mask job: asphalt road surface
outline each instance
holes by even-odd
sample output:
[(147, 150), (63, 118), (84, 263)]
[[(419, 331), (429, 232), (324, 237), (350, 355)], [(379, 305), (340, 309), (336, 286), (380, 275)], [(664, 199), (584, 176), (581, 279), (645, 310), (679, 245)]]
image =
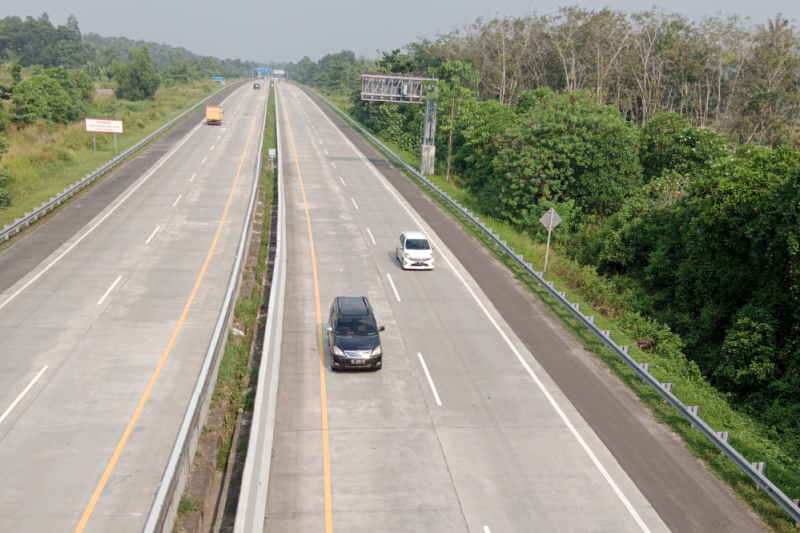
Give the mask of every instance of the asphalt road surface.
[(0, 257), (28, 257), (16, 251), (39, 239), (53, 249), (21, 272), (6, 273), (0, 295), (0, 532), (140, 532), (151, 506), (216, 322), (230, 275), (251, 187), (267, 90), (255, 91), (247, 83), (224, 98), (225, 119), (222, 126), (208, 126), (197, 115), (165, 144), (157, 144), (123, 171), (128, 182), (103, 189), (109, 197), (90, 193), (85, 199), (96, 212), (79, 223), (81, 200), (3, 253)]
[[(389, 168), (376, 169), (333, 121), (299, 87), (278, 85), (287, 217), (288, 276), (278, 403), (265, 532), (343, 531), (498, 532), (651, 531), (758, 531), (752, 518), (694, 461), (694, 471), (706, 489), (748, 521), (713, 529), (668, 527), (665, 519), (604, 442), (538, 361), (538, 350), (556, 350), (561, 357), (590, 358), (539, 305), (529, 329), (541, 331), (544, 343), (537, 347), (522, 341), (465, 265), (489, 258), (478, 244), (473, 255), (458, 257), (438, 232), (456, 229), (429, 224), (426, 216), (438, 208), (427, 202), (411, 204), (386, 177)], [(333, 372), (322, 331), (334, 296), (368, 296), (383, 332), (383, 370), (376, 372)], [(434, 272), (403, 271), (393, 255), (400, 231), (425, 230), (437, 247)], [(623, 402), (655, 437), (670, 438), (610, 375), (600, 376), (600, 387), (617, 387), (607, 396)], [(687, 462), (693, 461), (673, 438), (668, 445)], [(514, 283), (509, 274), (500, 271), (498, 283)]]

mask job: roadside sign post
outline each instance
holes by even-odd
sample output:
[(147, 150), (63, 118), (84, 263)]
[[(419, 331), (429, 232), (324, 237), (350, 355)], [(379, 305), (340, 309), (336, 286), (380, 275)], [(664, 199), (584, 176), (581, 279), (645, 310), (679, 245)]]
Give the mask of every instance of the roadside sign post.
[(226, 78), (224, 77), (220, 77), (216, 76), (212, 78), (214, 82), (219, 82), (222, 84), (220, 85), (225, 85), (225, 82)]
[(85, 131), (93, 133), (93, 148), (96, 153), (96, 133), (106, 133), (114, 135), (114, 139), (115, 157), (117, 154), (117, 140), (116, 136), (124, 133), (124, 125), (122, 120), (87, 118), (86, 118), (85, 121)]
[(273, 169), (274, 162), (276, 158), (276, 149), (274, 148), (270, 148), (268, 152), (269, 161), (270, 165), (270, 171), (274, 170)]
[(543, 271), (546, 272), (549, 253), (549, 249), (552, 231), (556, 227), (559, 225), (562, 220), (555, 210), (552, 206), (539, 220), (548, 231), (548, 236), (546, 254)]

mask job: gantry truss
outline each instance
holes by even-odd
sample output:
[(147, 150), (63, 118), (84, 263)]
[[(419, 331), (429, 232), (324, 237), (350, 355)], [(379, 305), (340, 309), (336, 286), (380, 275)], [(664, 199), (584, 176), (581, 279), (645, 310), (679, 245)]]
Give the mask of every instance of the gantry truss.
[(409, 76), (386, 74), (377, 74), (367, 73), (362, 75), (362, 87), (361, 96), (362, 100), (411, 103), (424, 103), (423, 82), (437, 82), (435, 78), (425, 78), (414, 76)]

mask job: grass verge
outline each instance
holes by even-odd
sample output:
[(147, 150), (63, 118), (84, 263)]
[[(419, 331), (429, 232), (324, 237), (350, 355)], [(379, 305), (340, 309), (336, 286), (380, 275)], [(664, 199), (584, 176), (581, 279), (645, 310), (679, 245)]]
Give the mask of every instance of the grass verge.
[[(82, 177), (90, 173), (114, 157), (114, 140), (111, 135), (97, 134), (97, 152), (93, 151), (92, 135), (84, 131), (83, 121), (65, 125), (47, 125), (42, 123), (22, 128), (12, 128), (8, 133), (9, 151), (3, 159), (3, 168), (11, 171), (11, 179), (6, 183), (13, 196), (11, 205), (0, 211), (0, 226), (11, 223), (39, 206)], [(120, 119), (124, 121), (125, 133), (117, 137), (117, 146), (119, 153), (135, 144), (219, 88), (208, 83), (194, 82), (159, 89), (154, 100), (131, 102), (116, 99), (113, 95), (96, 95), (92, 111), (94, 117)]]
[[(581, 302), (581, 309), (595, 309), (595, 322), (599, 328), (612, 330), (612, 338), (617, 344), (630, 346), (630, 355), (639, 363), (650, 363), (650, 372), (658, 381), (675, 383), (674, 392), (685, 405), (700, 405), (700, 414), (704, 421), (717, 431), (731, 431), (731, 445), (750, 461), (767, 461), (766, 476), (791, 498), (800, 498), (800, 451), (797, 444), (783, 439), (773, 431), (733, 408), (725, 395), (711, 386), (702, 376), (696, 366), (679, 353), (680, 339), (667, 329), (637, 314), (624, 312), (619, 303), (622, 297), (614, 294), (610, 283), (551, 248), (545, 280), (554, 281), (558, 291), (566, 291), (569, 302)], [(759, 488), (696, 429), (668, 404), (500, 248), (492, 240), (425, 184), (408, 172), (386, 153), (388, 160), (411, 179), (446, 212), (461, 224), (464, 230), (477, 239), (514, 273), (526, 290), (536, 295), (543, 304), (580, 343), (626, 384), (653, 413), (656, 420), (668, 426), (682, 438), (688, 451), (705, 462), (709, 469), (758, 515), (771, 531), (785, 533), (796, 531), (794, 521), (765, 493)], [(484, 214), (479, 203), (468, 191), (461, 189), (440, 174), (427, 177), (469, 210), (480, 215), (481, 220), (529, 262), (542, 269), (546, 247), (507, 225)], [(385, 145), (413, 168), (420, 169), (417, 156), (383, 140)], [(326, 98), (349, 116), (350, 103), (346, 97), (325, 94)], [(367, 142), (383, 154), (381, 149), (364, 136)]]
[[(237, 417), (239, 409), (251, 410), (253, 406), (255, 380), (257, 375), (257, 369), (248, 366), (251, 351), (258, 329), (259, 311), (264, 304), (263, 294), (270, 236), (270, 222), (271, 207), (275, 194), (275, 172), (268, 170), (268, 149), (275, 146), (274, 91), (270, 91), (267, 116), (265, 127), (258, 201), (264, 205), (263, 221), (257, 258), (254, 268), (246, 268), (243, 273), (243, 280), (235, 308), (233, 324), (235, 329), (229, 332), (212, 399), (212, 407), (224, 407), (224, 421), (220, 431), (222, 442), (217, 457), (217, 468), (225, 470), (229, 459)], [(246, 445), (239, 445), (236, 453), (246, 453)]]

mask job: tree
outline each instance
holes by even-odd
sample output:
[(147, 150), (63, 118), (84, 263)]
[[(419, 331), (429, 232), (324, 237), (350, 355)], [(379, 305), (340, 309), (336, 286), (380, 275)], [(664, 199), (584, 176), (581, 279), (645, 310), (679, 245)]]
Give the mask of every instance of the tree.
[(494, 174), (484, 187), (482, 197), (498, 216), (526, 230), (537, 228), (543, 200), (555, 203), (574, 202), (574, 207), (587, 214), (609, 215), (617, 211), (625, 200), (640, 189), (642, 181), (637, 151), (638, 137), (636, 129), (620, 118), (616, 108), (601, 103), (595, 94), (588, 90), (559, 93), (546, 89), (539, 89), (532, 95), (522, 94), (520, 101), (527, 101), (530, 106), (497, 140), (499, 144)]
[(456, 115), (459, 108), (475, 101), (475, 96), (472, 89), (477, 81), (478, 73), (472, 69), (469, 64), (458, 61), (447, 61), (439, 67), (428, 71), (439, 79), (437, 98), (438, 109), (449, 115), (449, 121), (437, 129), (449, 137), (447, 144), (447, 165), (446, 180), (450, 182), (451, 176), (453, 139), (456, 126)]
[(149, 52), (148, 45), (131, 50), (131, 61), (124, 63), (115, 63), (113, 70), (117, 86), (115, 92), (116, 98), (134, 101), (153, 99), (157, 90), (161, 83), (161, 79)]
[(33, 124), (39, 119), (49, 123), (67, 123), (69, 112), (69, 95), (58, 83), (50, 77), (45, 75), (37, 75), (22, 81), (14, 87), (10, 110), (11, 123), (18, 125)]

